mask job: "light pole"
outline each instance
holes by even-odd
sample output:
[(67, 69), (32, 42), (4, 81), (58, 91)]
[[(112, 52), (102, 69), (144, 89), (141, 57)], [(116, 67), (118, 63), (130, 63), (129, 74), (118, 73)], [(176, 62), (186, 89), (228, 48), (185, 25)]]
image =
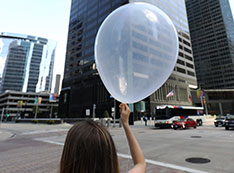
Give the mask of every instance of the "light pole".
[(114, 98), (114, 115), (113, 113), (114, 122), (113, 127), (115, 127), (116, 115), (116, 100)]
[(38, 118), (37, 117), (38, 107), (38, 101), (39, 97), (37, 96), (35, 99), (36, 105), (36, 109), (34, 119)]
[(5, 108), (3, 106), (1, 117), (1, 125), (2, 123), (3, 116), (4, 114), (4, 110)]
[(96, 104), (93, 104), (93, 120), (95, 118), (95, 114)]
[[(201, 84), (199, 84), (200, 95), (201, 103), (201, 104), (204, 110), (204, 106), (205, 107), (205, 111), (206, 115), (208, 115), (208, 111), (207, 107), (205, 94), (203, 90), (201, 88)], [(205, 100), (205, 103), (203, 103), (203, 96)], [(201, 93), (202, 90), (202, 95)]]
[(50, 114), (50, 120), (52, 117), (53, 105), (52, 101), (51, 103), (51, 107)]

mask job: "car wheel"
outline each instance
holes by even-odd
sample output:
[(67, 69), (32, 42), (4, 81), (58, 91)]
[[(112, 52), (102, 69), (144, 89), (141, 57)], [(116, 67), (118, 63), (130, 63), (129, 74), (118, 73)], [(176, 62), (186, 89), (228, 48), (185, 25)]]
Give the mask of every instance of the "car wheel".
[(229, 130), (229, 127), (227, 126), (224, 128), (227, 130)]
[(184, 129), (188, 129), (188, 127), (189, 126), (185, 125)]
[(196, 128), (196, 125), (193, 127)]
[(172, 128), (175, 130), (177, 130), (177, 128), (175, 127)]

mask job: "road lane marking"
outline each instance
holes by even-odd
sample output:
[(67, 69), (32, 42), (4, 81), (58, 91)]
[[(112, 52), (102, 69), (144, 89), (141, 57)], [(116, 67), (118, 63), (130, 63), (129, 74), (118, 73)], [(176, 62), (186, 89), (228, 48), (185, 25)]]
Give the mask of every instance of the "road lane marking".
[[(148, 159), (145, 159), (146, 163), (152, 164), (157, 166), (161, 166), (174, 169), (188, 172), (193, 173), (209, 173), (207, 172), (198, 170), (190, 168), (185, 167), (172, 164), (156, 161)], [(61, 145), (59, 146), (64, 146), (64, 143), (60, 142), (53, 141), (45, 138), (35, 138), (37, 139), (33, 139), (35, 140), (48, 143), (52, 144)], [(133, 158), (129, 155), (124, 154), (120, 153), (117, 153), (118, 156), (124, 158), (128, 159), (132, 159)]]
[(26, 135), (39, 134), (47, 133), (56, 132), (64, 131), (68, 131), (70, 129), (55, 129), (51, 130), (41, 130), (35, 131), (25, 132), (20, 135)]
[[(192, 173), (209, 173), (207, 172), (202, 171), (189, 168), (185, 167), (172, 164), (161, 162), (156, 161), (148, 159), (145, 159), (146, 163), (149, 163), (154, 165), (161, 166), (165, 167), (179, 170), (184, 171), (186, 171)], [(129, 155), (118, 153), (117, 154), (118, 156), (124, 158), (131, 159), (133, 158)]]

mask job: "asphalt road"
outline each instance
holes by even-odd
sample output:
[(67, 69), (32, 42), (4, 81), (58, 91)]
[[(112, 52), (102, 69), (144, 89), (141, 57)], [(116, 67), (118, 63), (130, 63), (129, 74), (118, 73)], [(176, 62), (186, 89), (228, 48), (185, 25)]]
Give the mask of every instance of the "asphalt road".
[[(151, 126), (144, 127), (144, 124), (139, 124), (132, 127), (132, 129), (142, 148), (147, 162), (147, 172), (166, 172), (171, 173), (178, 172), (211, 172), (234, 173), (234, 130), (227, 131), (222, 127), (217, 128), (212, 125), (205, 125), (196, 129), (181, 130), (163, 129), (156, 129)], [(58, 168), (64, 141), (68, 130), (72, 126), (68, 124), (56, 125), (30, 124), (5, 124), (3, 123), (0, 128), (0, 172), (6, 173), (23, 172), (58, 172)], [(117, 147), (121, 168), (121, 172), (127, 172), (132, 166), (132, 160), (128, 158), (130, 154), (125, 136), (122, 128), (117, 127), (113, 128), (109, 128), (109, 129)], [(186, 159), (195, 157), (201, 159), (197, 161), (202, 161), (202, 159), (207, 159), (208, 163), (190, 163), (186, 161)]]

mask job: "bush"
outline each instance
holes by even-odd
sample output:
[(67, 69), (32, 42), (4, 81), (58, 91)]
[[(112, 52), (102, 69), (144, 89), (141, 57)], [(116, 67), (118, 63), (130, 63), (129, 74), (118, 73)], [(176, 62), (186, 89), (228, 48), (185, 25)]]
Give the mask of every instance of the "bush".
[(49, 120), (48, 119), (47, 124), (54, 124), (56, 122), (53, 120)]
[(103, 114), (103, 118), (109, 118), (110, 117), (108, 111), (106, 109)]
[(33, 120), (32, 122), (36, 124), (40, 121), (37, 120)]

